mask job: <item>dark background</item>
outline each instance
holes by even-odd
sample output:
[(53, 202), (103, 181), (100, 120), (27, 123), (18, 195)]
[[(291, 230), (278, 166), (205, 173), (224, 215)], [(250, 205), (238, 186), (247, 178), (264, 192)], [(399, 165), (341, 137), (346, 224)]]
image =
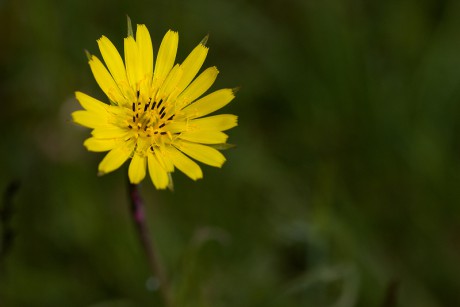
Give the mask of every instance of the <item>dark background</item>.
[(96, 39), (106, 34), (120, 50), (126, 33), (126, 15), (149, 28), (156, 52), (163, 36), (169, 28), (180, 31), (178, 62), (182, 60), (207, 33), (210, 50), (205, 66), (217, 66), (221, 72), (213, 89), (241, 86), (236, 99), (219, 113), (238, 114), (240, 126), (230, 131), (230, 141), (238, 146), (225, 152), (228, 161), (221, 170), (204, 166), (204, 179), (195, 183), (179, 172), (174, 173), (175, 192), (156, 191), (148, 178), (141, 187), (148, 210), (150, 230), (173, 284), (178, 306), (335, 306), (411, 306), (424, 307), (460, 306), (460, 1), (429, 0), (316, 0), (254, 1), (232, 0), (154, 1), (1, 0), (0, 5), (0, 91), (1, 117), (0, 189), (4, 195), (1, 214), (0, 306), (161, 306), (128, 212), (127, 167), (102, 177), (96, 176), (97, 166), (104, 154), (88, 153), (81, 144), (91, 131), (70, 123), (70, 113), (79, 107), (73, 94), (77, 89), (106, 101), (91, 74), (84, 50), (99, 55)]

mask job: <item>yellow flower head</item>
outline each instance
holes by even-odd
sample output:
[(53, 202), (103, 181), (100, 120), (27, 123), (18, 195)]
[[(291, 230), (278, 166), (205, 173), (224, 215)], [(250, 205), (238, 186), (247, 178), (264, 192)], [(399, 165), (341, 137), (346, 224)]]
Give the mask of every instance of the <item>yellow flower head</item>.
[(84, 145), (89, 151), (100, 152), (109, 151), (99, 165), (99, 174), (105, 174), (118, 168), (131, 157), (128, 173), (131, 183), (137, 184), (144, 179), (147, 167), (155, 188), (162, 189), (172, 186), (171, 173), (177, 168), (193, 180), (202, 178), (202, 169), (191, 158), (212, 166), (219, 167), (225, 162), (225, 158), (213, 145), (226, 143), (228, 136), (223, 132), (237, 125), (237, 116), (228, 114), (206, 116), (225, 106), (234, 98), (234, 92), (230, 89), (222, 89), (200, 97), (209, 89), (216, 79), (218, 72), (216, 67), (208, 68), (195, 78), (205, 60), (208, 50), (204, 40), (195, 48), (181, 64), (174, 64), (178, 45), (178, 33), (170, 30), (165, 35), (159, 48), (155, 64), (151, 39), (146, 25), (138, 25), (135, 38), (131, 33), (124, 40), (124, 61), (115, 47), (107, 37), (103, 36), (97, 41), (106, 66), (94, 55), (89, 55), (89, 65), (98, 84), (110, 100), (110, 105), (77, 91), (75, 96), (84, 109), (72, 113), (73, 121), (79, 124), (92, 129), (92, 137), (85, 140)]

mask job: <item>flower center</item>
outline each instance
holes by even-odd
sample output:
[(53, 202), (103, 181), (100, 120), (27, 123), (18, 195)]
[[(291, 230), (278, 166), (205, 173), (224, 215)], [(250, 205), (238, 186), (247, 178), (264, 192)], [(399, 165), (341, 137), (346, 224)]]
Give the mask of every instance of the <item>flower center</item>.
[(136, 137), (151, 138), (155, 138), (161, 135), (167, 135), (165, 128), (168, 123), (174, 119), (175, 114), (172, 114), (171, 110), (168, 110), (166, 104), (163, 99), (155, 101), (150, 97), (142, 102), (139, 96), (139, 92), (137, 92), (137, 101), (132, 103), (132, 120), (128, 124), (128, 128), (134, 131)]

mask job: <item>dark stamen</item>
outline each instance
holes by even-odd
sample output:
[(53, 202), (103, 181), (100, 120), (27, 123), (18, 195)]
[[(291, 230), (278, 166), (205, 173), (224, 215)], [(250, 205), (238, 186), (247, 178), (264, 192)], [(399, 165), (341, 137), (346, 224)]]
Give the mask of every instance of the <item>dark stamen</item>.
[(156, 103), (155, 101), (152, 105), (151, 109), (153, 110), (155, 107)]
[(144, 112), (147, 110), (150, 104), (151, 103), (147, 103), (144, 108)]
[(163, 119), (165, 117), (166, 113), (162, 113), (160, 117), (160, 119)]
[(164, 123), (160, 125), (159, 128), (163, 128), (165, 125), (165, 123)]
[(127, 126), (131, 129), (132, 129), (132, 126), (130, 125)]
[(163, 101), (163, 99), (160, 99), (158, 106), (159, 109)]
[(135, 122), (136, 120), (136, 118), (133, 114), (133, 118), (132, 121)]
[(154, 131), (154, 134), (158, 134), (158, 131)]
[(163, 106), (160, 111), (159, 113), (162, 114), (164, 112), (165, 108), (165, 106)]
[(174, 113), (172, 116), (171, 116), (167, 119), (168, 121), (173, 119), (175, 115)]
[(132, 106), (132, 110), (134, 113), (135, 109), (135, 104), (133, 101)]
[(137, 98), (138, 99), (139, 99), (140, 93), (139, 89), (136, 94)]
[(160, 132), (161, 135), (165, 135), (167, 133), (165, 132)]

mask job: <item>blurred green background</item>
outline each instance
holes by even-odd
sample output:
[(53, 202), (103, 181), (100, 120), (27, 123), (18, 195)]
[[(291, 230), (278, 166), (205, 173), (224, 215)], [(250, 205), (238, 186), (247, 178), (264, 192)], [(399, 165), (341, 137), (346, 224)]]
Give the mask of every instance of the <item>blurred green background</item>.
[(239, 126), (230, 131), (230, 141), (238, 146), (225, 152), (228, 161), (221, 170), (204, 166), (204, 179), (195, 183), (179, 172), (174, 173), (175, 192), (156, 191), (148, 179), (140, 186), (147, 206), (151, 234), (171, 278), (179, 306), (311, 306), (315, 307), (384, 306), (460, 306), (460, 1), (404, 0), (375, 1), (357, 0), (267, 0), (114, 1), (2, 0), (0, 4), (0, 88), (2, 149), (0, 153), (0, 189), (4, 196), (2, 205), (2, 256), (0, 260), (0, 306), (162, 306), (130, 217), (126, 185), (128, 168), (97, 178), (97, 165), (104, 154), (88, 153), (81, 144), (91, 131), (70, 123), (70, 113), (79, 107), (73, 94), (76, 89), (107, 101), (93, 78), (83, 50), (99, 55), (96, 39), (105, 34), (122, 50), (122, 40), (126, 35), (126, 15), (149, 28), (156, 51), (165, 32), (170, 28), (180, 32), (179, 61), (208, 33), (210, 50), (205, 66), (217, 66), (221, 72), (214, 88), (242, 86), (235, 100), (221, 112), (239, 114)]

